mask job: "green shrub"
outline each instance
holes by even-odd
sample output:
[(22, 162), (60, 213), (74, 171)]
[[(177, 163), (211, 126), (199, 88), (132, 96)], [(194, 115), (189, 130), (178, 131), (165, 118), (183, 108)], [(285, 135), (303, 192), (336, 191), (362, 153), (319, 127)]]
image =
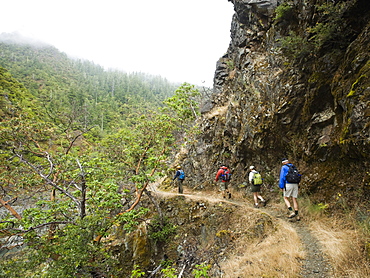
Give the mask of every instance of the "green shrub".
[(211, 267), (211, 266), (204, 263), (194, 266), (196, 267), (192, 272), (195, 278), (209, 278), (208, 271)]
[(132, 271), (130, 278), (136, 278), (143, 277), (145, 274), (145, 272), (143, 272), (140, 270), (138, 265), (135, 265), (133, 270)]
[(157, 215), (152, 221), (150, 225), (149, 234), (149, 236), (156, 242), (162, 242), (168, 239), (169, 237), (170, 236), (174, 234), (176, 230), (176, 226), (171, 223), (168, 219), (169, 218), (164, 218), (161, 222), (161, 220)]
[(291, 59), (294, 60), (300, 59), (304, 57), (310, 53), (311, 47), (306, 38), (302, 37), (303, 36), (298, 35), (292, 31), (290, 31), (288, 36), (284, 37), (280, 40), (281, 45), (281, 49), (283, 53), (286, 57)]
[(290, 18), (292, 16), (293, 8), (293, 7), (286, 2), (285, 2), (277, 6), (277, 7), (275, 11), (275, 16), (274, 21), (277, 22), (282, 20), (286, 20)]

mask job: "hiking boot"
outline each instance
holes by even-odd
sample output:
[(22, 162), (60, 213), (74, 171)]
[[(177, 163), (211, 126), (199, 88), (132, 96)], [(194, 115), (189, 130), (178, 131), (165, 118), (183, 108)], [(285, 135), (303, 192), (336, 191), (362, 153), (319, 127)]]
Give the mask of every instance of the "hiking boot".
[(228, 198), (231, 199), (231, 193), (228, 193)]
[(297, 215), (296, 217), (296, 221), (300, 221), (300, 219), (301, 221), (300, 216)]
[(296, 217), (296, 215), (293, 211), (288, 217), (288, 218), (292, 218)]
[(257, 204), (254, 205), (255, 208), (259, 208), (259, 205)]

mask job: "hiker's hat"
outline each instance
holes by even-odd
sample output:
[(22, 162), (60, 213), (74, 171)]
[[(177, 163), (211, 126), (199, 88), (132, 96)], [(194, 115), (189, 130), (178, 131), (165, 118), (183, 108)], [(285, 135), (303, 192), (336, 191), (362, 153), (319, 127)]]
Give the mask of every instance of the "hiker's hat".
[(181, 169), (181, 166), (177, 166), (177, 169)]
[(282, 161), (283, 164), (289, 162), (287, 158), (283, 158)]
[(255, 167), (253, 165), (248, 168), (251, 170), (255, 168)]

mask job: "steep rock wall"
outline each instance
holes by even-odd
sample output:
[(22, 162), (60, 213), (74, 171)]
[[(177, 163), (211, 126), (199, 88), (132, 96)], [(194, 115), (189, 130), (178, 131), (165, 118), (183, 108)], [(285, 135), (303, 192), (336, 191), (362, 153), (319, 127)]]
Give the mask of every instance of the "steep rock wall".
[[(370, 54), (369, 33), (370, 3), (364, 0), (350, 1), (316, 1), (312, 0), (294, 1), (233, 0), (235, 12), (231, 26), (231, 42), (226, 54), (218, 60), (214, 80), (214, 91), (211, 99), (202, 108), (201, 134), (194, 145), (190, 145), (184, 164), (187, 171), (192, 173), (189, 181), (200, 188), (210, 186), (218, 167), (222, 164), (228, 164), (234, 173), (234, 188), (245, 179), (248, 165), (257, 165), (270, 183), (276, 185), (282, 157), (288, 157), (303, 170), (302, 192), (306, 192), (321, 201), (332, 201), (339, 194), (355, 189), (361, 202), (366, 202), (369, 191), (369, 137)], [(277, 13), (279, 5), (285, 5), (286, 9)], [(283, 43), (288, 39), (292, 40), (289, 46)], [(327, 29), (316, 29), (320, 24)], [(320, 189), (320, 195), (314, 194)]]

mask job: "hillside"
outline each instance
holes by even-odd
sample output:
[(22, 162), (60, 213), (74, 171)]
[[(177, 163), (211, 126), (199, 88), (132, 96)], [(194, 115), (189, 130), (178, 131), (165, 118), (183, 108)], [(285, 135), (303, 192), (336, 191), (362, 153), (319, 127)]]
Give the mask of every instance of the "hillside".
[[(355, 278), (370, 277), (370, 233), (369, 112), (370, 2), (366, 0), (335, 1), (317, 0), (287, 1), (265, 0), (228, 0), (234, 4), (235, 14), (231, 23), (231, 41), (225, 55), (217, 62), (212, 95), (202, 94), (189, 83), (176, 88), (160, 77), (107, 71), (89, 62), (72, 60), (51, 46), (33, 46), (6, 41), (0, 42), (0, 87), (1, 92), (0, 167), (0, 255), (3, 262), (0, 266), (0, 275), (8, 278), (29, 277), (150, 277), (154, 278), (261, 277), (344, 277)], [(288, 157), (302, 173), (298, 197), (300, 221), (289, 221), (278, 183), (282, 157)], [(265, 207), (255, 208), (247, 182), (250, 164), (256, 166), (264, 178), (262, 194), (268, 201)], [(217, 170), (224, 163), (232, 170), (231, 199), (222, 198), (214, 181)], [(178, 194), (172, 177), (180, 164), (186, 173), (185, 194)]]
[(58, 118), (60, 124), (67, 125), (73, 119), (76, 128), (85, 129), (95, 125), (100, 126), (102, 132), (108, 131), (121, 121), (121, 115), (128, 117), (133, 114), (144, 114), (148, 111), (160, 106), (165, 99), (172, 96), (179, 84), (173, 84), (160, 76), (153, 76), (140, 72), (128, 74), (120, 71), (105, 70), (100, 66), (89, 61), (72, 59), (52, 46), (33, 41), (15, 34), (2, 33), (0, 37), (0, 66), (8, 70), (14, 78), (21, 82), (42, 105), (45, 114), (54, 119)]

